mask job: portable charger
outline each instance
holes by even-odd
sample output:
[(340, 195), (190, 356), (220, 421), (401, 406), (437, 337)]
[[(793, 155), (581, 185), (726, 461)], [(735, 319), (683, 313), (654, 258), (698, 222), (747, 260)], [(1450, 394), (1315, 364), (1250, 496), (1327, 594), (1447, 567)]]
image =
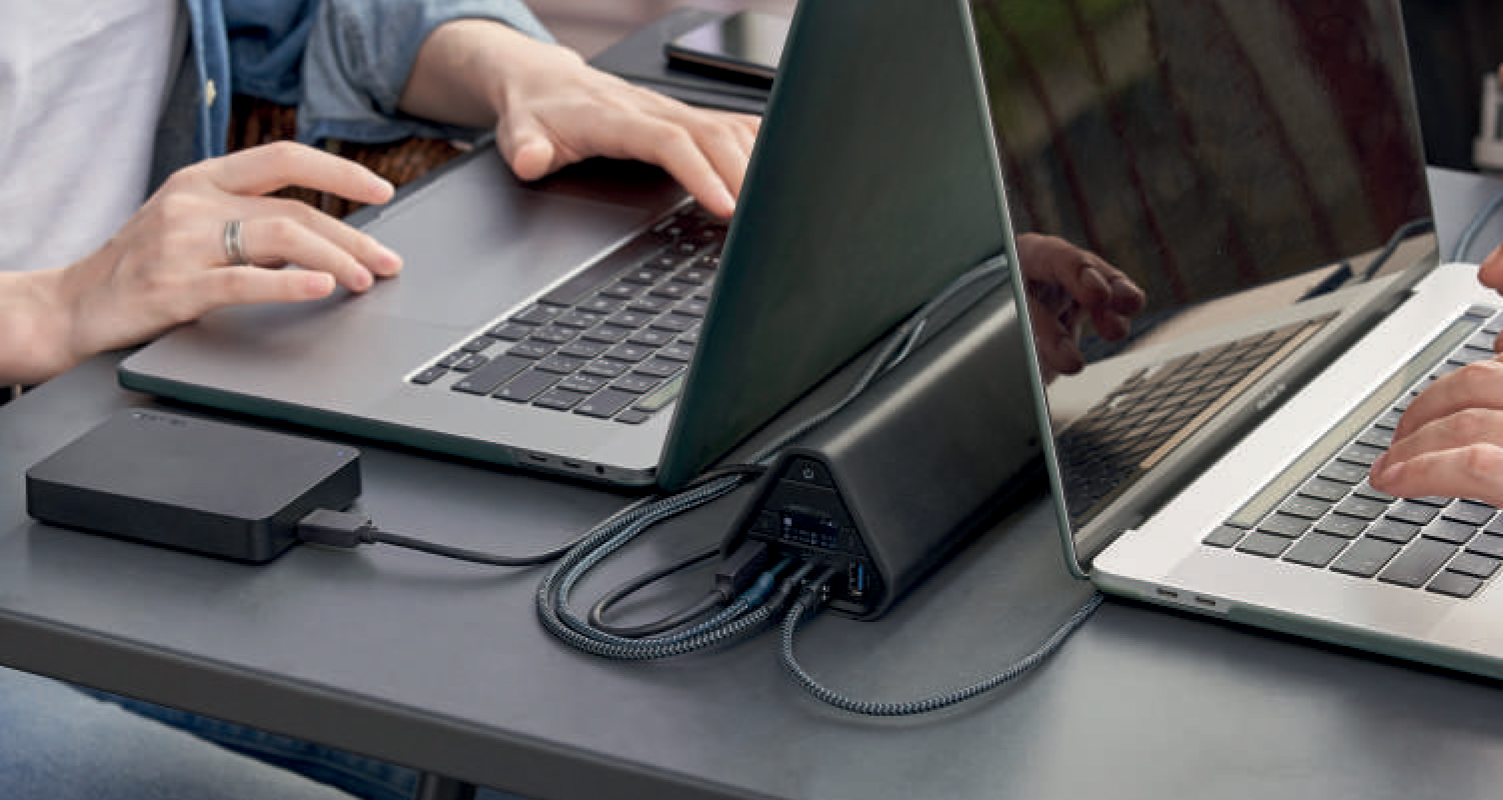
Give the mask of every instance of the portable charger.
[(296, 542), (297, 521), (316, 509), (343, 510), (360, 494), (359, 453), (355, 448), (164, 411), (135, 408), (123, 410), (29, 469), (26, 474), (27, 513), (48, 524), (120, 537), (243, 562), (270, 562)]

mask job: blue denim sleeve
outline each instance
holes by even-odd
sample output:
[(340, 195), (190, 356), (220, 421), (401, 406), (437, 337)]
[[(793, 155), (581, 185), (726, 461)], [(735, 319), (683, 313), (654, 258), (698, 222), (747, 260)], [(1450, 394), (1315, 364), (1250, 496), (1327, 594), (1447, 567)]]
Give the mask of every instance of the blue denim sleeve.
[[(454, 19), (477, 18), (494, 20), (545, 41), (553, 40), (521, 0), (280, 0), (282, 6), (311, 3), (317, 6), (316, 14), (308, 28), (301, 72), (302, 90), (298, 108), (298, 138), (309, 143), (331, 138), (370, 143), (396, 140), (408, 135), (451, 136), (471, 135), (477, 132), (434, 125), (401, 114), (396, 107), (421, 45), (435, 28)], [(273, 4), (277, 0), (256, 0)]]
[(285, 105), (296, 105), (301, 97), (301, 65), (318, 12), (319, 0), (224, 0), (222, 6), (232, 68), (231, 76), (234, 92), (266, 99)]

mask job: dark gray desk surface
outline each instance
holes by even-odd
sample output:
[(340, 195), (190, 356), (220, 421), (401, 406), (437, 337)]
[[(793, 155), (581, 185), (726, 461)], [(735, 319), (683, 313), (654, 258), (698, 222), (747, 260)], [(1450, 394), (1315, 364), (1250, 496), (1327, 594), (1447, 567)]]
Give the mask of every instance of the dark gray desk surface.
[[(536, 622), (532, 602), (540, 570), (488, 570), (401, 551), (368, 548), (355, 554), (301, 547), (269, 567), (247, 567), (36, 525), (23, 513), (23, 469), (121, 406), (149, 401), (116, 389), (110, 357), (96, 360), (0, 410), (0, 662), (316, 740), (539, 798), (765, 797), (870, 800), (921, 798), (1390, 798), (1495, 796), (1503, 782), (1503, 692), (1491, 684), (1139, 606), (1110, 601), (1058, 655), (1033, 674), (985, 699), (918, 720), (869, 720), (830, 710), (804, 696), (781, 673), (771, 634), (730, 651), (650, 665), (617, 665), (577, 653), (550, 639)], [(1065, 576), (1045, 504), (1036, 501), (984, 538), (882, 621), (869, 624), (822, 616), (800, 638), (805, 664), (829, 683), (862, 697), (901, 700), (987, 675), (1025, 650), (1086, 599), (1088, 589)], [(371, 446), (366, 448), (364, 509), (388, 527), (466, 545), (521, 552), (563, 539), (623, 502), (608, 492)], [(712, 539), (725, 507), (628, 553), (615, 572), (624, 575)], [(1436, 174), (1437, 199), (1448, 219), (1463, 219), (1494, 186), (1464, 175)]]

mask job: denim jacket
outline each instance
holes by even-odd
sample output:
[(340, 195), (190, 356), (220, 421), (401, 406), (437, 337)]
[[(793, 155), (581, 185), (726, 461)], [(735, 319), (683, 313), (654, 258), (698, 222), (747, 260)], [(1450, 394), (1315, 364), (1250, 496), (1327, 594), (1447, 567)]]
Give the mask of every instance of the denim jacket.
[(298, 139), (309, 142), (332, 138), (363, 142), (384, 142), (415, 134), (454, 135), (457, 130), (429, 125), (399, 113), (396, 105), (422, 42), (441, 23), (460, 18), (490, 18), (547, 42), (552, 39), (521, 0), (182, 0), (188, 39), (184, 60), (178, 68), (158, 129), (152, 183), (154, 187), (172, 171), (191, 162), (223, 154), (229, 125), (231, 94), (241, 93), (298, 107)]

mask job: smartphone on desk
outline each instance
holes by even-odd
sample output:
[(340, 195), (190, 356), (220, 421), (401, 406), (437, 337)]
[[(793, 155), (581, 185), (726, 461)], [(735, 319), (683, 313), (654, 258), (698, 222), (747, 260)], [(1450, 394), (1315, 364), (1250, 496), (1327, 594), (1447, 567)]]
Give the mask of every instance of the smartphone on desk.
[(740, 12), (696, 28), (672, 39), (663, 46), (671, 66), (720, 78), (765, 87), (772, 86), (790, 24), (787, 17), (757, 12)]

